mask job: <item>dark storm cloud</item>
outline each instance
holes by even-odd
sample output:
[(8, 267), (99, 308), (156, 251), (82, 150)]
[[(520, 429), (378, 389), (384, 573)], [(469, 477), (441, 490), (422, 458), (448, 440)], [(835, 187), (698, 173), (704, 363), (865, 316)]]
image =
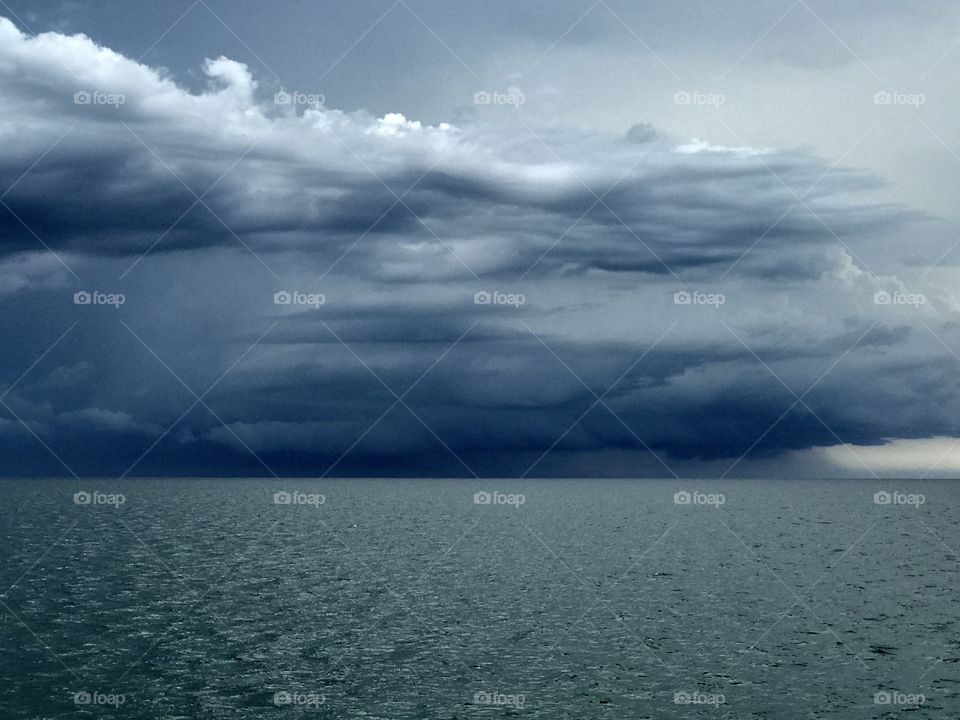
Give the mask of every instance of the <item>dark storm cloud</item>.
[[(622, 457), (633, 452), (639, 472), (664, 474), (675, 463), (768, 456), (816, 446), (960, 432), (957, 420), (929, 403), (932, 387), (945, 400), (958, 392), (950, 360), (922, 328), (922, 319), (950, 340), (958, 330), (942, 321), (951, 299), (930, 289), (924, 306), (878, 306), (874, 293), (918, 291), (895, 277), (874, 276), (851, 256), (879, 234), (903, 231), (919, 215), (872, 198), (879, 182), (868, 173), (834, 168), (809, 153), (681, 141), (641, 123), (615, 138), (553, 124), (528, 127), (517, 117), (462, 126), (421, 124), (401, 116), (275, 107), (246, 66), (223, 58), (206, 62), (206, 91), (191, 93), (166, 76), (74, 35), (27, 36), (0, 19), (0, 190), (0, 262), (4, 336), (18, 338), (2, 361), (10, 416), (0, 423), (0, 450), (13, 459), (6, 472), (60, 474), (65, 469), (30, 432), (81, 473), (508, 474), (573, 471), (555, 458), (590, 458), (623, 451), (617, 465), (595, 467), (595, 473), (622, 472)], [(118, 308), (72, 304), (74, 291), (123, 292), (126, 301)], [(275, 292), (323, 293), (316, 307), (274, 303)], [(118, 105), (74, 104), (76, 91), (123, 95)], [(676, 301), (676, 292), (724, 298), (713, 305)], [(476, 303), (474, 293), (500, 293), (514, 303)], [(802, 405), (778, 378), (799, 395), (815, 384)]]
[[(445, 238), (464, 262), (443, 272), (469, 277), (471, 271), (508, 276), (534, 272), (603, 270), (666, 272), (734, 262), (761, 237), (769, 237), (737, 270), (759, 263), (769, 273), (768, 250), (775, 245), (778, 269), (788, 274), (793, 266), (782, 257), (784, 244), (833, 243), (820, 219), (845, 237), (865, 236), (904, 218), (903, 211), (848, 197), (871, 188), (874, 181), (862, 174), (840, 171), (825, 179), (826, 164), (805, 155), (692, 143), (678, 147), (668, 139), (642, 144), (555, 130), (517, 140), (505, 126), (498, 134), (480, 129), (424, 126), (395, 115), (381, 118), (322, 110), (290, 115), (268, 107), (246, 67), (222, 58), (204, 67), (216, 87), (203, 95), (192, 95), (153, 71), (102, 50), (80, 37), (25, 37), (7, 23), (2, 27), (8, 71), (1, 82), (9, 116), (34, 129), (0, 155), (0, 182), (10, 189), (4, 199), (11, 210), (0, 218), (5, 250), (19, 253), (37, 245), (36, 234), (56, 250), (107, 255), (129, 255), (235, 244), (234, 234), (247, 238), (255, 252), (289, 248), (341, 256), (368, 229), (370, 240), (354, 249), (363, 274), (404, 279), (423, 277), (407, 269), (388, 269), (404, 263), (395, 253), (398, 243), (423, 243), (438, 250)], [(106, 105), (73, 103), (76, 92), (104, 93)], [(791, 188), (809, 192), (802, 207)], [(123, 103), (109, 104), (111, 94), (123, 98)], [(55, 145), (35, 167), (36, 156)]]

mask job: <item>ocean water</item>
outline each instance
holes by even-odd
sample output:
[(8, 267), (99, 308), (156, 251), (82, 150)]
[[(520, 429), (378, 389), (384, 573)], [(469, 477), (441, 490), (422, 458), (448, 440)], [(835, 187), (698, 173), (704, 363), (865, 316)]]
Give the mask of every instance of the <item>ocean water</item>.
[(107, 479), (98, 481), (0, 480), (0, 718), (577, 718), (956, 718), (960, 713), (960, 639), (957, 596), (960, 535), (956, 502), (960, 485), (945, 481), (617, 481), (315, 480)]

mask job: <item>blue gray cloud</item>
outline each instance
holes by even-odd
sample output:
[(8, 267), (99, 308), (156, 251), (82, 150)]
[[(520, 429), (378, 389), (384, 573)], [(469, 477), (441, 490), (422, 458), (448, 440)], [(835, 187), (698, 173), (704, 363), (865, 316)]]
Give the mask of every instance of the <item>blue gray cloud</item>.
[[(223, 55), (206, 60), (193, 84), (78, 35), (27, 32), (0, 18), (0, 298), (5, 336), (16, 338), (0, 365), (7, 390), (0, 440), (8, 474), (221, 474), (446, 475), (681, 474), (767, 467), (762, 462), (813, 449), (960, 434), (950, 403), (956, 394), (957, 300), (913, 262), (871, 271), (876, 250), (920, 239), (931, 215), (888, 197), (878, 174), (833, 163), (808, 150), (711, 142), (676, 134), (639, 118), (614, 134), (516, 109), (476, 107), (448, 121), (421, 121), (399, 114), (277, 103), (275, 78)], [(92, 303), (76, 303), (75, 293), (91, 293)], [(590, 43), (590, 29), (570, 42)]]

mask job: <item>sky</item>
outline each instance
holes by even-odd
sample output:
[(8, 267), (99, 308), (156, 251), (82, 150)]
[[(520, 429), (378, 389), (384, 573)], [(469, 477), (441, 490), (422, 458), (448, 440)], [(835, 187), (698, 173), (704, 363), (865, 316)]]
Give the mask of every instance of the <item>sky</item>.
[(814, 477), (954, 477), (960, 474), (960, 304), (958, 300), (960, 143), (957, 138), (960, 7), (944, 1), (646, 2), (571, 0), (469, 3), (433, 0), (84, 2), (0, 0), (0, 374), (0, 474), (9, 476)]

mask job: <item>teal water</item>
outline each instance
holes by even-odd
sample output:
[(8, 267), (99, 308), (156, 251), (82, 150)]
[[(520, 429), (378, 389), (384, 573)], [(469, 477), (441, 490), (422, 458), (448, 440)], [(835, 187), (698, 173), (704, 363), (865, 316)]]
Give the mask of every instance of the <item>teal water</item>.
[[(960, 637), (956, 596), (960, 542), (956, 483), (945, 481), (604, 481), (278, 480), (141, 480), (121, 481), (0, 480), (0, 717), (7, 718), (620, 718), (956, 718), (960, 712)], [(677, 491), (722, 494), (722, 504), (676, 504)], [(900, 491), (899, 504), (876, 504), (877, 491)], [(499, 492), (499, 503), (475, 504), (477, 491)], [(289, 504), (275, 504), (277, 492), (302, 493)], [(76, 504), (77, 491), (103, 493)]]

